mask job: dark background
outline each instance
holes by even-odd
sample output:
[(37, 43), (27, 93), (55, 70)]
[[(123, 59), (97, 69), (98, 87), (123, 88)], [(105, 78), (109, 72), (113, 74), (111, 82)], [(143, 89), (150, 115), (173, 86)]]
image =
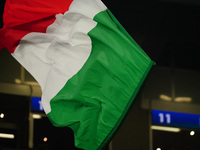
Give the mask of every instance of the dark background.
[(200, 35), (200, 1), (188, 0), (137, 0), (109, 1), (104, 0), (107, 6), (114, 14), (125, 28), (149, 56), (160, 66), (174, 67), (178, 68), (191, 69), (199, 70), (199, 59), (198, 55), (200, 48), (200, 41), (199, 43)]

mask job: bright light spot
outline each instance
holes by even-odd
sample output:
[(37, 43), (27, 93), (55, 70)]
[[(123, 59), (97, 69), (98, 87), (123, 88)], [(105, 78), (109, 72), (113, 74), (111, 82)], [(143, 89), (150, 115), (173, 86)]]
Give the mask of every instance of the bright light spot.
[(191, 102), (192, 100), (192, 98), (190, 97), (176, 97), (175, 100), (175, 102)]
[(153, 130), (157, 130), (171, 132), (179, 132), (182, 130), (179, 128), (165, 127), (163, 126), (164, 127), (161, 126), (156, 126), (152, 125), (151, 128)]
[(45, 142), (47, 142), (48, 138), (46, 137), (44, 137), (43, 140)]
[(162, 94), (160, 95), (160, 99), (167, 101), (171, 101), (172, 99), (172, 98), (166, 95)]
[(0, 118), (4, 118), (4, 114), (2, 112), (0, 115)]
[(157, 148), (156, 150), (161, 150), (161, 148)]
[(0, 138), (3, 138), (14, 139), (14, 135), (12, 134), (0, 133)]
[(41, 115), (37, 114), (34, 114), (31, 116), (35, 119), (41, 119), (42, 118)]
[(190, 134), (192, 136), (196, 133), (193, 131), (191, 131)]

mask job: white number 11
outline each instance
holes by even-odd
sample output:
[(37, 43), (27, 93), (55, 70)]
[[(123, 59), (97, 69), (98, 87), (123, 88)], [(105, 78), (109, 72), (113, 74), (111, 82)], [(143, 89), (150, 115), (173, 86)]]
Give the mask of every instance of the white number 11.
[(165, 121), (165, 117), (166, 119), (166, 123), (169, 124), (171, 123), (171, 115), (169, 114), (159, 113), (158, 115), (160, 119), (160, 123), (164, 123)]

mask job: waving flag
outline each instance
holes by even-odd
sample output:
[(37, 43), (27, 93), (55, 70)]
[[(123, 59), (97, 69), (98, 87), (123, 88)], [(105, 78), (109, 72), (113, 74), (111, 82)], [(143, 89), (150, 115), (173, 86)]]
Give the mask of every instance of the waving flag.
[(151, 68), (154, 63), (136, 43), (120, 24), (103, 3), (99, 0), (16, 0), (6, 0), (4, 11), (4, 26), (0, 31), (0, 47), (8, 49), (12, 56), (30, 72), (40, 85), (42, 90), (42, 101), (45, 112), (52, 123), (56, 126), (67, 126), (73, 129), (75, 137), (75, 143), (76, 147), (88, 150), (92, 150), (101, 149), (111, 138), (123, 120), (142, 84)]

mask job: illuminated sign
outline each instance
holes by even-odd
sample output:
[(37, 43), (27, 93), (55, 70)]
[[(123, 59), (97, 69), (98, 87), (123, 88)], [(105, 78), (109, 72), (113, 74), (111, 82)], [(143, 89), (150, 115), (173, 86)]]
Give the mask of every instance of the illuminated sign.
[(31, 105), (32, 111), (44, 111), (43, 107), (42, 106), (41, 98), (39, 97), (32, 97), (31, 100)]
[(200, 115), (184, 113), (176, 112), (166, 111), (156, 110), (152, 110), (152, 123), (153, 125), (168, 126), (174, 127), (191, 128), (200, 129)]

